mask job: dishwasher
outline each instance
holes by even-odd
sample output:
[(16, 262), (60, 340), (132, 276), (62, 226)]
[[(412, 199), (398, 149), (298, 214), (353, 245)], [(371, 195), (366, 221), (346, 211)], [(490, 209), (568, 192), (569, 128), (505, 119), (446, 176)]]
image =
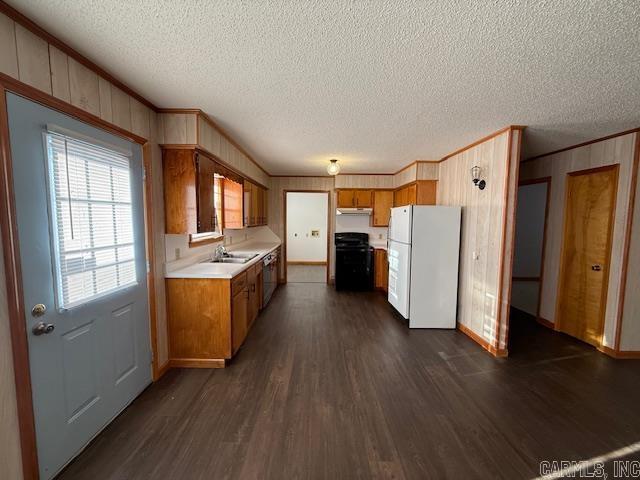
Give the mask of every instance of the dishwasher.
[(276, 251), (274, 251), (266, 255), (263, 260), (263, 300), (262, 304), (263, 308), (267, 305), (271, 297), (277, 286), (278, 272), (277, 273), (278, 255)]

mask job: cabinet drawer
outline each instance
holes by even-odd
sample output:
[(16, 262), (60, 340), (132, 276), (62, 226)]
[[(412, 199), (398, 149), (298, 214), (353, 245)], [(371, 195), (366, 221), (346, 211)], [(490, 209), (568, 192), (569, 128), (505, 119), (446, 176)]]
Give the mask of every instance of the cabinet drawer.
[(245, 271), (235, 277), (231, 279), (231, 287), (232, 295), (235, 295), (243, 290), (247, 285), (247, 272)]

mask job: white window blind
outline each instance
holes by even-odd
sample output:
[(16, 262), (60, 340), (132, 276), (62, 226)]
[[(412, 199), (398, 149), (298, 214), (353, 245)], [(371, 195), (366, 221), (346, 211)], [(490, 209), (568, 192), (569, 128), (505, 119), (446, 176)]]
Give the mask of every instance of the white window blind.
[(130, 168), (129, 159), (120, 153), (57, 133), (47, 132), (46, 139), (51, 189), (53, 237), (56, 265), (57, 295), (60, 308), (70, 308), (90, 301), (136, 283)]

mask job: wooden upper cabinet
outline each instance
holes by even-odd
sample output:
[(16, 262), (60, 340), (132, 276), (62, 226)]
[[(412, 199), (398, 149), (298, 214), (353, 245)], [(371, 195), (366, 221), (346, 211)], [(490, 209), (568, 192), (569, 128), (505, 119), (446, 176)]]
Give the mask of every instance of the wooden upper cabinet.
[(394, 192), (394, 198), (393, 202), (394, 206), (415, 205), (436, 205), (437, 181), (433, 180), (421, 180), (408, 185), (399, 189)]
[(403, 205), (408, 205), (408, 201), (407, 188), (405, 187), (394, 191), (394, 196), (393, 203), (394, 207), (405, 206)]
[(251, 215), (251, 219), (250, 221), (252, 226), (256, 226), (261, 225), (261, 218), (260, 214), (261, 208), (261, 192), (259, 187), (254, 184), (251, 190), (251, 202), (250, 207)]
[(197, 233), (197, 227), (196, 168), (194, 151), (186, 149), (165, 149), (163, 154), (164, 199), (165, 209), (165, 229), (167, 234), (180, 234)]
[(266, 189), (247, 180), (244, 180), (244, 199), (245, 203), (244, 208), (244, 218), (245, 226), (259, 226), (267, 224), (267, 191)]
[(337, 195), (337, 204), (338, 208), (352, 208), (356, 207), (361, 208), (370, 208), (372, 205), (372, 190), (338, 190)]
[(165, 231), (169, 234), (187, 234), (211, 232), (216, 230), (214, 195), (214, 178), (215, 164), (213, 160), (190, 149), (164, 149), (163, 154), (163, 165), (165, 212)]
[(407, 188), (407, 204), (412, 205), (416, 205), (417, 203), (417, 186), (416, 184), (412, 184), (405, 188)]
[(235, 229), (240, 229), (244, 227), (243, 216), (243, 208), (244, 198), (243, 185), (226, 178), (223, 181), (223, 190), (224, 228)]
[(202, 155), (196, 154), (197, 186), (198, 215), (197, 226), (198, 232), (212, 232), (216, 230), (215, 212), (214, 203), (214, 184), (215, 164), (212, 159)]
[(355, 207), (355, 199), (353, 190), (339, 190), (337, 193), (337, 204), (338, 208), (344, 208)]
[(416, 204), (421, 205), (436, 205), (437, 193), (437, 180), (421, 180), (417, 182), (417, 195)]
[(355, 190), (354, 194), (355, 200), (355, 206), (361, 208), (368, 208), (372, 207), (372, 190)]
[(371, 224), (378, 227), (389, 226), (390, 210), (393, 206), (394, 198), (394, 192), (391, 190), (375, 190), (373, 194), (373, 212)]

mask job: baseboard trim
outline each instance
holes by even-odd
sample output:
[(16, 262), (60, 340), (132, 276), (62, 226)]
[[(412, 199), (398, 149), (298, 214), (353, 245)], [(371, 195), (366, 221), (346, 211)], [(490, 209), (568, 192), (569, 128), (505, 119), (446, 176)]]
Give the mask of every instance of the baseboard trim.
[(615, 349), (602, 345), (603, 346), (596, 347), (599, 351), (615, 359), (640, 359), (640, 351), (616, 351)]
[(326, 266), (328, 262), (324, 261), (287, 261), (287, 265), (299, 265), (318, 266)]
[(542, 317), (537, 317), (536, 320), (538, 323), (550, 329), (555, 331), (556, 330), (555, 323), (548, 320)]
[(160, 367), (159, 367), (154, 377), (153, 381), (158, 381), (171, 367), (171, 362), (172, 361), (168, 360)]
[(469, 337), (477, 343), (484, 349), (492, 355), (496, 357), (508, 357), (508, 349), (498, 349), (494, 346), (467, 327), (459, 323), (457, 325), (457, 329)]
[(169, 362), (171, 368), (225, 368), (226, 359), (208, 359), (186, 358), (179, 359), (171, 359)]

